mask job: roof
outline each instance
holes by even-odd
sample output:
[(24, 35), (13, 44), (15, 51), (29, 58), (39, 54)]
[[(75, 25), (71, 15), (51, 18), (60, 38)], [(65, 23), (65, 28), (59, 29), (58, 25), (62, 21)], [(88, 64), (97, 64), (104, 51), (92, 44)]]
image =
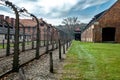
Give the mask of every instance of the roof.
[[(35, 20), (36, 19), (20, 19), (20, 23), (21, 23), (26, 27), (35, 27), (37, 24)], [(38, 19), (40, 23), (40, 26), (44, 26), (45, 23), (48, 24), (42, 20), (44, 19)]]
[(106, 10), (102, 12), (94, 16), (94, 17), (86, 26), (82, 31), (82, 32), (89, 27), (96, 21), (102, 17), (107, 11), (108, 10)]
[(20, 23), (21, 23), (25, 26), (34, 27), (38, 24), (37, 23), (31, 19), (20, 19)]
[(96, 19), (97, 19), (103, 15), (107, 10), (103, 11), (100, 13), (94, 16)]
[(79, 27), (77, 27), (77, 29), (76, 27), (74, 31), (78, 32), (81, 31)]

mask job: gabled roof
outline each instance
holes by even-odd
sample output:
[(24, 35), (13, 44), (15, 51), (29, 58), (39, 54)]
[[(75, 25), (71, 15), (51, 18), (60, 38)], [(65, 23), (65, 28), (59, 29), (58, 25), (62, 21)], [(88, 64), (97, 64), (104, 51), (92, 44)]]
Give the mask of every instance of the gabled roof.
[(108, 10), (106, 10), (102, 12), (94, 16), (94, 17), (86, 26), (82, 31), (82, 32), (89, 27), (96, 21), (102, 17), (107, 11)]
[(26, 26), (33, 27), (34, 27), (38, 24), (36, 22), (31, 19), (20, 19), (20, 23), (22, 23), (26, 28)]
[(97, 19), (103, 15), (107, 10), (104, 11), (94, 16), (96, 19)]

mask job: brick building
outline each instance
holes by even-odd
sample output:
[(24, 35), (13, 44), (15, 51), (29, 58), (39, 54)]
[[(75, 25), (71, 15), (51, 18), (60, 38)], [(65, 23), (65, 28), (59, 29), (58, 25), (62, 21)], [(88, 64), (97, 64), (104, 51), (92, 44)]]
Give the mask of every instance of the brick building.
[[(20, 32), (20, 36), (19, 37), (21, 42), (23, 39), (23, 34), (22, 36), (23, 32), (23, 27), (25, 29), (25, 33), (26, 39), (25, 40), (27, 41), (36, 40), (37, 28), (36, 29), (37, 24), (34, 18), (32, 19), (20, 19), (19, 22), (20, 20), (19, 24), (20, 22), (19, 28)], [(59, 38), (56, 36), (58, 36), (58, 32), (52, 25), (47, 23), (48, 22), (43, 21), (43, 19), (39, 19), (39, 23), (40, 33), (40, 39), (43, 40), (47, 40), (47, 27), (48, 29), (48, 39), (51, 40), (51, 38), (55, 40), (55, 39)], [(9, 18), (9, 16), (0, 15), (0, 20), (4, 19), (5, 20), (9, 23), (10, 23), (11, 27), (10, 25), (10, 33), (12, 37), (11, 40), (14, 40), (15, 26), (15, 19), (13, 18)], [(6, 24), (2, 25), (4, 24), (0, 22), (0, 40), (1, 42), (5, 39), (5, 40), (7, 40), (5, 36), (6, 36), (7, 32), (8, 25), (7, 27)]]
[[(36, 37), (36, 25), (37, 25), (35, 21), (31, 19), (20, 19), (20, 25), (21, 23), (20, 28), (21, 32), (22, 31), (24, 26), (25, 30), (25, 34), (26, 33), (30, 35), (28, 39), (27, 37), (27, 41), (31, 41), (31, 38), (33, 41)], [(22, 25), (23, 25), (23, 26), (22, 27)]]
[(100, 13), (95, 16), (94, 17), (84, 29), (82, 32), (81, 36), (81, 40), (83, 41), (96, 42), (104, 42), (108, 41), (113, 42), (120, 42), (120, 0), (118, 0), (116, 3), (107, 10), (104, 11)]
[[(36, 29), (37, 24), (34, 18), (32, 19), (20, 19), (20, 23), (22, 23), (24, 25), (25, 29), (25, 33), (32, 35), (28, 37), (30, 38), (28, 39), (35, 40), (36, 40), (37, 28)], [(39, 19), (40, 25), (39, 23), (40, 33), (40, 39), (42, 40), (46, 39), (46, 37), (47, 31), (46, 33), (47, 29), (47, 28), (46, 24), (45, 26), (42, 19)], [(21, 25), (20, 30), (23, 30), (23, 28)]]
[[(14, 18), (10, 18), (9, 16), (0, 15), (0, 43), (4, 42), (2, 41), (6, 42), (7, 40), (7, 36), (8, 32), (7, 34), (8, 30), (8, 26), (10, 29), (10, 33), (9, 37), (10, 35), (10, 40), (11, 42), (14, 41), (15, 27), (15, 19)], [(4, 20), (9, 23), (9, 26), (3, 21)], [(21, 30), (20, 32), (20, 36), (22, 36), (23, 35)], [(29, 36), (27, 34), (24, 35)], [(20, 41), (22, 40), (21, 38)], [(27, 37), (26, 36), (26, 38), (27, 38)]]

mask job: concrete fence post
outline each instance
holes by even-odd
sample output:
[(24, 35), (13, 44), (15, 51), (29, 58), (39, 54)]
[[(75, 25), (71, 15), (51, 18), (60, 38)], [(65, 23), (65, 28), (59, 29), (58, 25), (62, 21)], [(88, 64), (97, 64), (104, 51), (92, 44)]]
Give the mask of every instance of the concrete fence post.
[(61, 42), (59, 38), (59, 58), (61, 61)]
[(5, 47), (4, 38), (2, 42), (3, 46), (3, 50)]
[(63, 54), (65, 54), (65, 41), (63, 39)]
[(53, 57), (52, 52), (49, 53), (50, 57), (50, 72), (53, 73)]
[(25, 74), (24, 69), (23, 68), (19, 68), (19, 80), (27, 80)]
[(66, 51), (68, 48), (68, 41), (67, 39), (66, 46)]
[(34, 41), (32, 39), (32, 49), (34, 49)]

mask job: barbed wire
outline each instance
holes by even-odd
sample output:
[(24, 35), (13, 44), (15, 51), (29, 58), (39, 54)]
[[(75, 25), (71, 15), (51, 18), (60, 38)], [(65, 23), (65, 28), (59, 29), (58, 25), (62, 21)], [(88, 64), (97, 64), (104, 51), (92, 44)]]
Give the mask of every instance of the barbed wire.
[[(22, 8), (18, 7), (19, 6), (13, 5), (15, 6), (20, 14), (18, 15), (26, 17), (31, 17), (31, 16), (21, 12), (19, 12)], [(0, 5), (5, 6), (7, 5), (3, 3), (0, 3)], [(11, 14), (15, 14), (12, 10), (11, 13)], [(1, 1), (9, 1), (7, 0), (0, 0)]]

